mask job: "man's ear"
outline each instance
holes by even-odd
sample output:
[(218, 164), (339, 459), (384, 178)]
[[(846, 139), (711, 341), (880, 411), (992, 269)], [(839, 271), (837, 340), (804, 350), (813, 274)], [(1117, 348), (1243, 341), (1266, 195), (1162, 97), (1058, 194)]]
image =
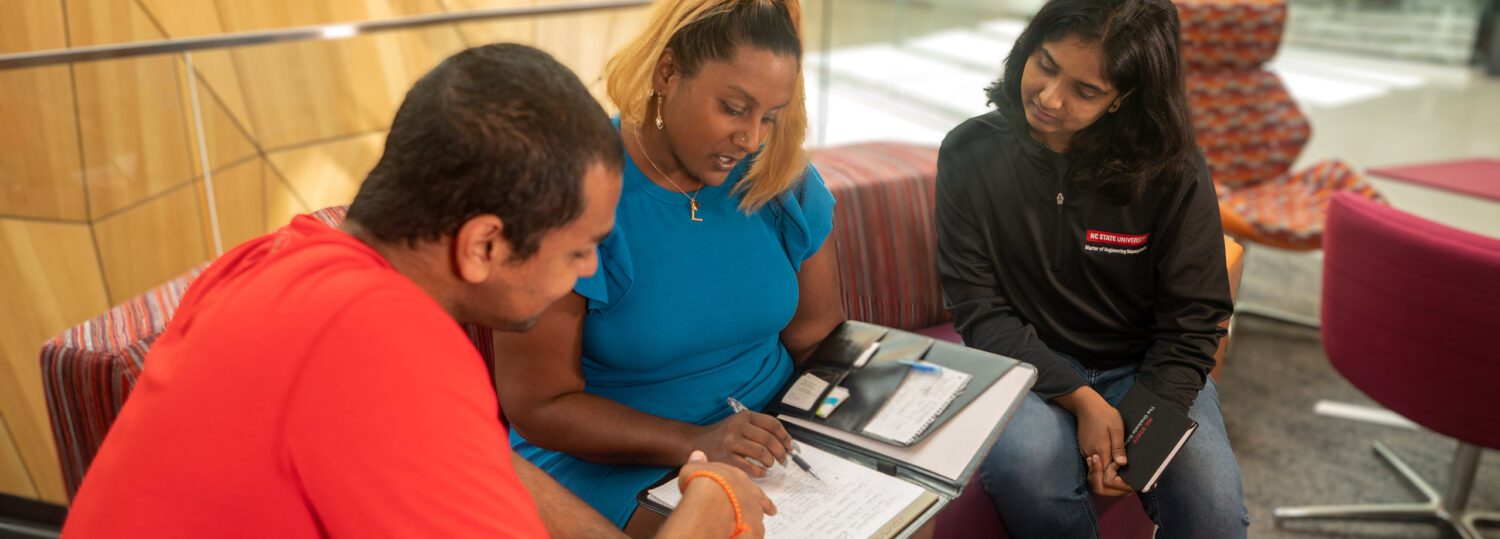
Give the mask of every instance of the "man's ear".
[(503, 236), (503, 222), (499, 217), (492, 214), (482, 214), (469, 219), (459, 228), (454, 238), (454, 265), (460, 279), (469, 284), (478, 284), (489, 280), (493, 271), (511, 258), (510, 244)]

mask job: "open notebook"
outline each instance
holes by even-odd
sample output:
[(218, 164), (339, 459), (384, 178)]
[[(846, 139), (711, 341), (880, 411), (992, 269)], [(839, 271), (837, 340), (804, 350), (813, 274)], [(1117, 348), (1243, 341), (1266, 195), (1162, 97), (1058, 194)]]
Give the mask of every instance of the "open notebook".
[[(938, 496), (917, 485), (870, 469), (804, 444), (801, 453), (822, 480), (822, 482), (794, 466), (775, 466), (769, 475), (755, 481), (778, 507), (779, 513), (764, 520), (767, 539), (812, 538), (894, 538), (909, 523), (938, 500)], [(676, 481), (671, 480), (650, 490), (648, 496), (652, 501), (674, 509), (681, 500)]]
[(897, 390), (863, 428), (863, 433), (873, 435), (907, 445), (913, 443), (953, 401), (966, 387), (972, 376), (954, 369), (940, 368), (939, 372), (925, 372), (913, 369), (908, 372)]

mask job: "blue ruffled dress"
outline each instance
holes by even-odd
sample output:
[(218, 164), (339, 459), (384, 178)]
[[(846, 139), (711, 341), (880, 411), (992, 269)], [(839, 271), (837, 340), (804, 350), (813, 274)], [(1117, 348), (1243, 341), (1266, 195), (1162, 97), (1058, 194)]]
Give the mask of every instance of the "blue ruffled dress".
[[(817, 252), (831, 232), (834, 200), (815, 169), (809, 164), (801, 184), (751, 215), (742, 213), (733, 186), (743, 177), (754, 157), (743, 160), (720, 187), (704, 187), (698, 195), (700, 223), (690, 221), (689, 198), (651, 183), (626, 152), (622, 190), (614, 229), (599, 248), (600, 271), (576, 284), (575, 291), (589, 300), (584, 327), (582, 362), (587, 391), (653, 415), (701, 425), (715, 423), (731, 413), (724, 400), (731, 395), (756, 410), (764, 408), (792, 374), (792, 361), (778, 336), (795, 314), (799, 296), (797, 274), (803, 262)], [(536, 447), (512, 431), (512, 447), (622, 528), (636, 507), (635, 494), (668, 473), (670, 468), (592, 463), (563, 453)]]

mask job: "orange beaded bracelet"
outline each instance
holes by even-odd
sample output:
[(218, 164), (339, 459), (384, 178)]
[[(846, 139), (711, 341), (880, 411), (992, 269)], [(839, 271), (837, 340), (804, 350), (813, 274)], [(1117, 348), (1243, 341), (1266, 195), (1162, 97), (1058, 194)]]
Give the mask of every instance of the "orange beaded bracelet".
[(705, 470), (701, 470), (689, 475), (684, 485), (699, 477), (706, 477), (714, 481), (719, 484), (729, 498), (735, 517), (735, 526), (733, 532), (729, 537), (732, 539), (750, 530), (750, 527), (744, 523), (739, 502), (733, 490), (726, 479), (714, 472)]

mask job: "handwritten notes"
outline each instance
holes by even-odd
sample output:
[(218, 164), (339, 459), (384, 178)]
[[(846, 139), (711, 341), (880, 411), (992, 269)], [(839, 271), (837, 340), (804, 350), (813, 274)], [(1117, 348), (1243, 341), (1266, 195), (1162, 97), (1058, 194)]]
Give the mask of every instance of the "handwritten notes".
[(866, 433), (908, 444), (913, 442), (947, 407), (964, 388), (972, 377), (968, 374), (954, 369), (942, 369), (937, 373), (920, 372), (914, 368), (907, 375), (897, 390), (862, 430)]
[[(856, 464), (816, 448), (803, 444), (802, 454), (822, 481), (793, 466), (776, 466), (770, 475), (756, 481), (778, 507), (779, 514), (765, 519), (766, 537), (774, 539), (817, 538), (864, 538), (882, 535), (885, 530), (900, 530), (903, 525), (887, 526), (898, 517), (910, 520), (935, 501), (935, 496), (916, 485)], [(675, 482), (669, 482), (650, 491), (648, 496), (668, 507), (675, 507), (682, 499)]]

